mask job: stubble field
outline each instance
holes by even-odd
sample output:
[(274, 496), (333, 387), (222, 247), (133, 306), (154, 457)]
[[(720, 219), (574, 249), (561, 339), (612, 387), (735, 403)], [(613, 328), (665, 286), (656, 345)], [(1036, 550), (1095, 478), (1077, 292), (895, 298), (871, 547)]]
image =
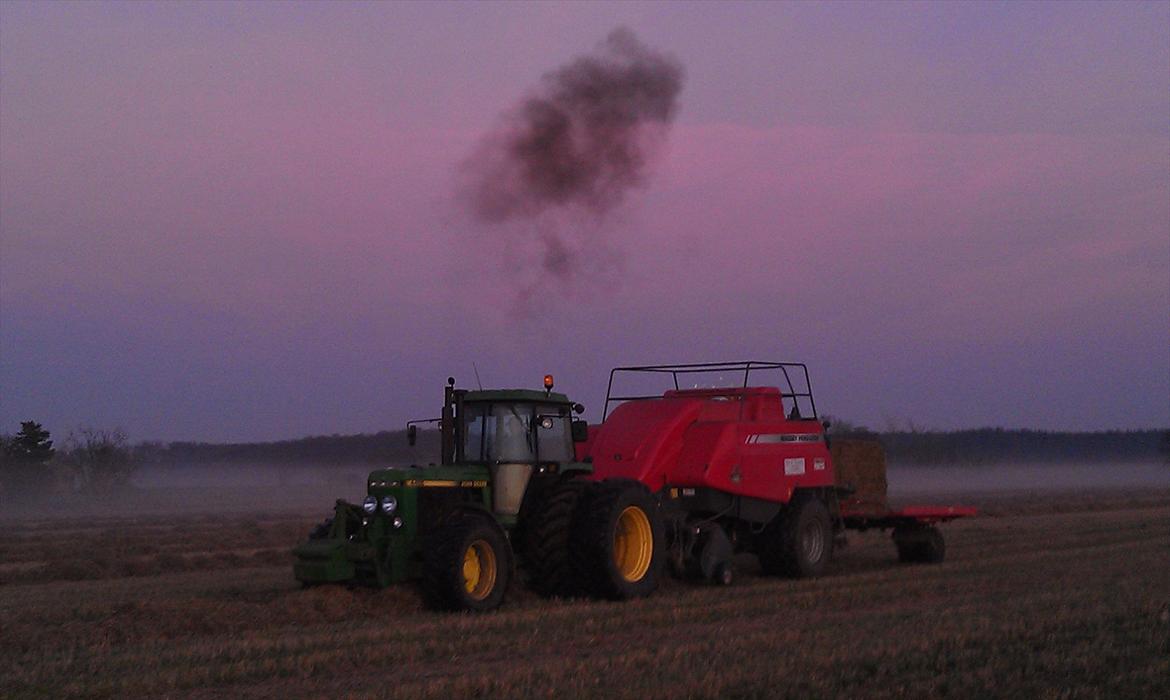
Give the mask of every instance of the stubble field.
[(729, 590), (668, 581), (652, 598), (634, 602), (546, 601), (515, 587), (500, 612), (479, 616), (436, 614), (423, 610), (416, 592), (407, 586), (381, 591), (330, 587), (302, 590), (291, 577), (288, 551), (321, 515), (293, 502), (261, 509), (199, 507), (169, 515), (0, 516), (0, 697), (558, 697), (889, 697), (893, 696), (1170, 697), (1170, 488), (1088, 493), (999, 493), (970, 498), (986, 512), (977, 519), (945, 525), (949, 558), (940, 566), (900, 566), (887, 534), (854, 532), (822, 580), (794, 581), (759, 577), (749, 556), (741, 560), (741, 576)]

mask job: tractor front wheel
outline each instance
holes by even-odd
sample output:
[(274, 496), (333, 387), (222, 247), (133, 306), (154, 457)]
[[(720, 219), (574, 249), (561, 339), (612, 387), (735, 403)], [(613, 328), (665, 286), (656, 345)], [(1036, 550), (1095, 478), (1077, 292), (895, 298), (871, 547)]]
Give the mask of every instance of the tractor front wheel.
[(425, 601), (430, 608), (441, 610), (463, 610), (480, 612), (494, 609), (502, 603), (511, 578), (513, 567), (511, 548), (502, 530), (489, 516), (470, 512), (455, 515), (435, 532), (433, 544), (425, 559), (422, 585)]
[(573, 575), (587, 593), (597, 597), (619, 600), (648, 596), (656, 589), (664, 557), (664, 528), (657, 501), (640, 482), (623, 479), (598, 482), (590, 486), (577, 510), (570, 538), (571, 563)]

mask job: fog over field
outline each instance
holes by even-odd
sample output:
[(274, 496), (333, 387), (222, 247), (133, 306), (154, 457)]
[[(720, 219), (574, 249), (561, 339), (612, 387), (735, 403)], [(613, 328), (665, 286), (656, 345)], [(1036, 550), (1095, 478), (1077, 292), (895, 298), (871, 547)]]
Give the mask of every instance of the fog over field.
[[(259, 464), (251, 465), (152, 467), (141, 469), (133, 478), (131, 491), (102, 499), (81, 501), (77, 507), (86, 512), (123, 514), (128, 507), (143, 513), (186, 512), (305, 511), (326, 514), (338, 497), (357, 502), (365, 495), (365, 479), (372, 466), (284, 466)], [(931, 501), (942, 503), (978, 502), (989, 496), (1012, 495), (1025, 498), (1029, 492), (1075, 492), (1090, 495), (1101, 490), (1111, 491), (1170, 488), (1170, 466), (1157, 463), (1118, 463), (1114, 464), (1027, 464), (959, 467), (951, 466), (922, 467), (890, 466), (888, 477), (890, 498), (896, 506)]]
[(364, 487), (364, 479), (374, 466), (367, 467), (359, 465), (336, 466), (276, 465), (257, 464), (253, 465), (196, 465), (165, 467), (154, 466), (141, 469), (133, 477), (131, 482), (134, 487), (147, 490), (186, 489), (210, 488), (219, 489), (241, 488), (267, 490), (274, 486), (295, 488), (342, 484), (354, 481), (358, 483), (358, 488)]
[[(4, 504), (0, 511), (0, 520), (28, 517), (124, 516), (129, 515), (283, 513), (296, 512), (324, 518), (339, 497), (355, 503), (365, 496), (366, 475), (379, 465), (204, 465), (146, 466), (135, 472), (128, 490), (100, 495), (60, 494), (40, 500)], [(1023, 464), (988, 466), (890, 466), (888, 473), (889, 494), (892, 506), (919, 504), (967, 504), (976, 506), (1008, 497), (1014, 501), (1027, 500), (1030, 494), (1067, 494), (1087, 498), (1106, 492), (1138, 492), (1170, 489), (1170, 465), (1150, 462), (1142, 463)]]
[(109, 506), (115, 507), (118, 502), (130, 502), (145, 512), (173, 511), (182, 512), (276, 512), (299, 511), (327, 515), (336, 499), (341, 498), (358, 502), (365, 496), (367, 475), (374, 466), (352, 465), (341, 466), (233, 465), (197, 465), (143, 468), (132, 479), (132, 491), (110, 498)]
[(1145, 487), (1157, 488), (1170, 487), (1170, 465), (1149, 462), (1145, 463), (1072, 463), (1064, 464), (1032, 463), (986, 466), (907, 466), (891, 465), (888, 470), (889, 496), (899, 500), (936, 495), (955, 496), (1037, 491), (1092, 491), (1096, 489), (1131, 489)]

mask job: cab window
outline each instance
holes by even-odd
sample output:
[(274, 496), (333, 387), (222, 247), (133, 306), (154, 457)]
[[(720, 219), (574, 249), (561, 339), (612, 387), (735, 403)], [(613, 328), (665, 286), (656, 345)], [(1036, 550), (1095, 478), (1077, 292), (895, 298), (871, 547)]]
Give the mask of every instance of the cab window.
[(537, 429), (538, 452), (540, 460), (546, 462), (567, 462), (573, 460), (573, 449), (570, 426), (570, 417), (567, 407), (554, 405), (540, 405), (536, 407), (538, 412)]

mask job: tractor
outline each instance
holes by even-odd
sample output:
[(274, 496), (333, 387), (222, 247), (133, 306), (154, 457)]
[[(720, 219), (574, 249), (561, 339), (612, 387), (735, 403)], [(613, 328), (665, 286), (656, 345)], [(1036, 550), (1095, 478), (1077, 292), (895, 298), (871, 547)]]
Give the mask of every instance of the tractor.
[[(590, 482), (591, 465), (575, 460), (574, 444), (587, 440), (588, 424), (571, 416), (585, 409), (554, 389), (552, 375), (545, 375), (544, 390), (460, 390), (449, 377), (440, 418), (408, 422), (408, 440), (414, 445), (419, 423), (439, 423), (441, 464), (374, 470), (368, 477), (368, 494), (360, 505), (338, 500), (332, 517), (321, 523), (295, 551), (294, 576), (305, 585), (346, 582), (380, 587), (409, 580), (419, 581), (425, 602), (434, 609), (481, 611), (493, 609), (502, 603), (517, 566), (526, 573), (528, 585), (544, 595), (595, 594), (621, 598), (649, 594), (657, 586), (655, 556), (661, 547), (656, 500), (642, 484), (625, 479)], [(588, 581), (574, 578), (577, 571), (589, 571)], [(589, 518), (577, 517), (587, 501)]]

